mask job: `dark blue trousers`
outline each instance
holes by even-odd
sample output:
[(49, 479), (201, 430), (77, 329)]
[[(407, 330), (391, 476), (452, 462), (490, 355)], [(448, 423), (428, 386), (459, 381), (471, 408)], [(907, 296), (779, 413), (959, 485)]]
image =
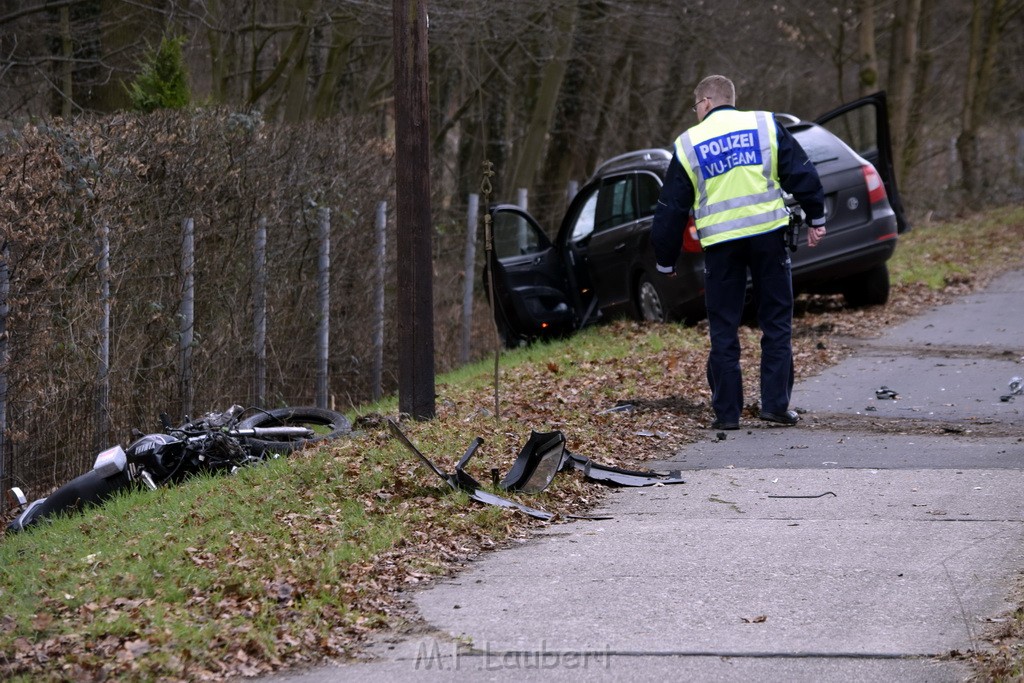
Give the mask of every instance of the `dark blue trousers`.
[(707, 375), (712, 394), (712, 405), (716, 418), (723, 422), (738, 422), (743, 406), (743, 394), (738, 329), (742, 321), (749, 273), (753, 284), (754, 303), (761, 332), (760, 401), (761, 410), (779, 414), (788, 410), (794, 380), (791, 339), (792, 331), (793, 294), (790, 253), (785, 242), (785, 229), (778, 229), (771, 232), (721, 243), (705, 250), (705, 297), (709, 323), (711, 348), (707, 364)]

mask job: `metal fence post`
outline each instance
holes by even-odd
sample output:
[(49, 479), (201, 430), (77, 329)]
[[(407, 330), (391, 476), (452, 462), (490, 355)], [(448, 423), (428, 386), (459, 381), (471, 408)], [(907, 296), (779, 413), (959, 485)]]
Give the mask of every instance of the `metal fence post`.
[(470, 356), (470, 347), (472, 328), (472, 309), (474, 285), (475, 261), (475, 249), (477, 232), (479, 205), (479, 197), (475, 192), (469, 195), (467, 214), (467, 235), (464, 259), (464, 269), (462, 319), (462, 333), (460, 353), (460, 363), (468, 363)]
[(386, 248), (386, 214), (387, 202), (381, 201), (377, 207), (375, 224), (376, 230), (376, 266), (374, 288), (374, 318), (372, 387), (372, 400), (376, 401), (381, 398), (382, 390), (384, 335)]
[(8, 379), (7, 375), (8, 361), (8, 345), (7, 322), (9, 311), (10, 277), (9, 264), (9, 247), (5, 240), (0, 253), (0, 482), (4, 481), (8, 474), (6, 470), (7, 456), (7, 401)]
[(109, 444), (110, 434), (110, 408), (109, 404), (110, 386), (110, 327), (111, 309), (110, 288), (111, 282), (110, 261), (109, 224), (105, 223), (99, 227), (97, 245), (98, 258), (97, 269), (100, 286), (100, 310), (96, 408), (96, 426), (94, 450), (98, 452)]
[[(527, 228), (527, 223), (523, 220), (518, 221), (517, 242), (519, 253), (525, 254), (529, 243)], [(520, 188), (517, 192), (517, 206), (525, 212), (528, 210), (528, 190), (525, 188)]]
[(192, 414), (194, 391), (192, 376), (192, 347), (194, 336), (195, 259), (194, 242), (194, 222), (192, 218), (185, 218), (182, 224), (182, 247), (181, 254), (182, 294), (180, 306), (180, 379), (181, 411), (183, 419)]
[(328, 408), (328, 359), (330, 308), (330, 209), (326, 207), (320, 207), (317, 212), (319, 229), (318, 290), (319, 317), (317, 339), (316, 402), (317, 407)]
[(254, 254), (253, 277), (254, 282), (253, 301), (253, 313), (254, 391), (255, 405), (262, 408), (266, 407), (266, 371), (267, 301), (267, 282), (266, 257), (267, 225), (266, 217), (262, 216), (257, 221), (254, 243)]

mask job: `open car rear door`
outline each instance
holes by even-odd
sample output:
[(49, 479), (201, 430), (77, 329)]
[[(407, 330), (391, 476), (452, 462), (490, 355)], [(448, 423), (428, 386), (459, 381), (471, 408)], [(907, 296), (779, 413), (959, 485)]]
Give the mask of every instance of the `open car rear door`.
[(896, 216), (899, 234), (910, 230), (897, 187), (893, 160), (886, 95), (883, 91), (840, 106), (814, 120), (847, 143), (854, 151), (873, 165), (882, 178), (889, 202)]
[(508, 347), (534, 339), (556, 337), (570, 333), (577, 328), (578, 315), (569, 293), (564, 263), (562, 257), (533, 217), (515, 205), (499, 205), (491, 209), (493, 248), (484, 274), (486, 287), (490, 288), (489, 273), (493, 271), (494, 297), (494, 317)]

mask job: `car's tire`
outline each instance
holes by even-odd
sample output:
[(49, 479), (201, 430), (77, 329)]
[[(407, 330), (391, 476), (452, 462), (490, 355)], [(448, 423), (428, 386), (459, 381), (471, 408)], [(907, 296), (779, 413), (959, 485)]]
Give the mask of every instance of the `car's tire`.
[(654, 322), (666, 322), (667, 317), (663, 296), (649, 275), (645, 271), (638, 279), (634, 297), (636, 317), (639, 321)]
[(888, 300), (890, 288), (889, 272), (886, 264), (882, 263), (865, 272), (849, 277), (844, 281), (842, 292), (847, 305), (854, 307), (859, 307), (879, 305), (884, 305)]
[(255, 456), (273, 452), (280, 453), (289, 453), (308, 444), (344, 436), (351, 433), (351, 423), (345, 416), (334, 411), (312, 407), (294, 407), (268, 410), (259, 412), (238, 423), (237, 428), (285, 426), (307, 426), (312, 428), (323, 427), (312, 439), (283, 438), (276, 440), (272, 439), (248, 438), (248, 442)]

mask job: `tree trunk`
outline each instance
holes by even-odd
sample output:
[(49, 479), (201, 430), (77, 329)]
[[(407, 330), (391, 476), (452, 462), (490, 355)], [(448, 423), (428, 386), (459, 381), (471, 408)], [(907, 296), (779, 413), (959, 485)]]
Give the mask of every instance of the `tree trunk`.
[(925, 0), (922, 5), (918, 38), (917, 64), (907, 123), (907, 138), (903, 150), (901, 167), (906, 175), (917, 164), (921, 137), (920, 133), (924, 125), (925, 117), (924, 105), (929, 95), (932, 55), (931, 51), (932, 33), (932, 24), (934, 16), (934, 0)]
[(301, 58), (301, 51), (305, 51), (308, 40), (308, 28), (307, 21), (313, 0), (297, 0), (295, 10), (298, 21), (297, 25), (293, 28), (290, 40), (271, 72), (261, 81), (255, 82), (257, 72), (255, 65), (258, 56), (255, 50), (253, 55), (254, 67), (253, 74), (254, 84), (250, 94), (248, 104), (253, 105), (274, 86), (278, 83), (287, 69), (293, 58), (298, 62)]
[(556, 9), (554, 18), (556, 41), (555, 49), (551, 58), (542, 69), (541, 80), (526, 135), (517, 154), (517, 162), (511, 188), (531, 188), (544, 151), (544, 142), (550, 130), (562, 84), (565, 75), (573, 41), (577, 11), (577, 0), (570, 0)]
[(587, 150), (586, 168), (591, 169), (595, 168), (600, 157), (604, 138), (608, 131), (614, 124), (612, 120), (615, 99), (619, 92), (619, 84), (625, 76), (628, 65), (628, 52), (624, 51), (611, 66), (598, 116), (592, 143)]
[(980, 192), (982, 185), (980, 157), (978, 145), (978, 132), (982, 125), (990, 92), (996, 56), (1003, 26), (1002, 14), (1005, 7), (1005, 0), (974, 0), (972, 6), (968, 49), (967, 70), (961, 121), (961, 130), (957, 139), (957, 150), (961, 166), (961, 179), (965, 195), (964, 200), (970, 206), (977, 207), (982, 202)]
[(59, 110), (62, 117), (69, 117), (72, 113), (72, 106), (74, 102), (73, 57), (73, 45), (71, 31), (70, 11), (68, 7), (61, 7), (60, 12), (61, 48), (60, 81), (61, 85)]
[(902, 177), (904, 152), (908, 137), (908, 121), (911, 105), (910, 101), (917, 63), (918, 36), (917, 34), (921, 13), (922, 0), (899, 0), (896, 9), (897, 16), (893, 28), (891, 57), (888, 88), (889, 92), (889, 110), (894, 162), (897, 178)]
[(321, 77), (314, 96), (314, 117), (321, 119), (331, 116), (337, 110), (337, 100), (338, 88), (349, 60), (349, 51), (355, 39), (350, 34), (350, 22), (335, 20), (333, 24), (331, 45), (329, 49), (325, 71)]
[(856, 61), (859, 65), (858, 80), (858, 97), (864, 97), (877, 91), (879, 84), (878, 64), (875, 37), (875, 0), (859, 0), (858, 5), (859, 24), (858, 35), (858, 57)]
[(283, 90), (284, 102), (284, 120), (293, 123), (300, 122), (305, 116), (307, 109), (307, 83), (309, 75), (309, 51), (310, 35), (312, 31), (309, 14), (304, 14), (298, 30), (303, 32), (303, 39), (296, 53), (296, 60)]

